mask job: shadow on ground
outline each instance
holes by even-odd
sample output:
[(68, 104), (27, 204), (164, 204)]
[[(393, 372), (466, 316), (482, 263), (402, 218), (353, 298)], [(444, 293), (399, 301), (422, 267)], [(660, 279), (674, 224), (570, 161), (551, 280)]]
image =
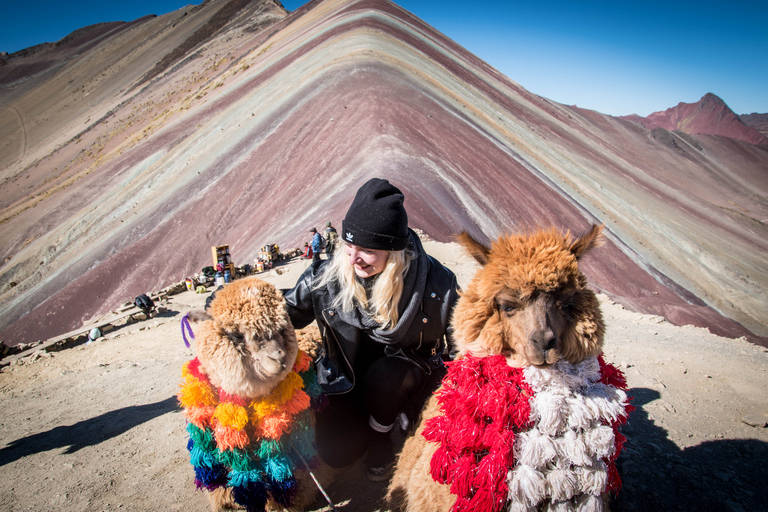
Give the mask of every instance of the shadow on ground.
[(612, 502), (611, 511), (682, 511), (699, 510), (736, 512), (754, 510), (765, 510), (768, 505), (768, 443), (756, 440), (734, 440), (726, 439), (707, 442), (681, 450), (676, 444), (669, 440), (667, 431), (655, 424), (642, 406), (661, 397), (657, 391), (645, 388), (632, 388), (628, 392), (636, 409), (623, 429), (628, 438), (626, 449), (616, 462), (623, 480), (623, 490)]
[(134, 427), (154, 419), (169, 412), (178, 411), (178, 399), (174, 396), (161, 401), (143, 405), (126, 407), (105, 413), (99, 416), (70, 425), (58, 426), (50, 430), (29, 436), (13, 441), (0, 450), (0, 467), (27, 456), (59, 448), (67, 447), (66, 453), (73, 453), (85, 447), (96, 445), (102, 442), (120, 435)]

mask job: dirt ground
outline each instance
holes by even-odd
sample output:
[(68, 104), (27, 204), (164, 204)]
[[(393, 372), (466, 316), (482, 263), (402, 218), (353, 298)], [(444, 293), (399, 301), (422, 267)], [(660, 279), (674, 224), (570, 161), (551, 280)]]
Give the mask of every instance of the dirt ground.
[[(93, 342), (56, 352), (39, 354), (2, 369), (0, 376), (0, 481), (0, 511), (87, 511), (208, 510), (207, 498), (195, 488), (186, 448), (185, 422), (176, 401), (181, 364), (195, 355), (183, 345), (179, 321), (187, 311), (203, 306), (205, 295), (186, 292), (169, 298), (168, 311), (154, 318), (122, 327)], [(624, 430), (629, 442), (618, 464), (625, 486), (612, 505), (613, 510), (711, 510), (740, 511), (768, 509), (768, 396), (768, 350), (744, 341), (718, 337), (701, 328), (672, 326), (662, 318), (634, 313), (600, 296), (607, 325), (606, 359), (625, 370), (636, 410)], [(338, 510), (371, 512), (379, 510), (386, 483), (368, 483), (360, 461), (326, 489)], [(476, 267), (454, 244), (428, 243), (425, 248), (457, 273), (460, 284), (466, 285)], [(260, 275), (280, 288), (292, 285), (308, 262), (299, 260)], [(320, 496), (312, 510), (331, 510)]]

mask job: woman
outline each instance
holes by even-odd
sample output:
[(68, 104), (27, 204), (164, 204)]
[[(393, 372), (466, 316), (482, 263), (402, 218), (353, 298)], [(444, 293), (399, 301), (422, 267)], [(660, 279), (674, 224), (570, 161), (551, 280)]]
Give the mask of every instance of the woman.
[(316, 320), (323, 336), (324, 350), (317, 362), (318, 380), (329, 397), (330, 405), (317, 416), (317, 443), (321, 456), (330, 466), (341, 467), (351, 464), (368, 448), (367, 464), (368, 478), (374, 481), (386, 480), (395, 458), (390, 433), (400, 414), (404, 412), (415, 419), (429, 394), (435, 389), (443, 375), (442, 357), (448, 354), (447, 338), (450, 315), (457, 298), (458, 287), (454, 274), (425, 252), (417, 235), (408, 227), (403, 194), (386, 180), (373, 178), (360, 188), (342, 223), (341, 245), (332, 259), (313, 263), (303, 274), (293, 289), (284, 291), (289, 314), (295, 328), (301, 328)]

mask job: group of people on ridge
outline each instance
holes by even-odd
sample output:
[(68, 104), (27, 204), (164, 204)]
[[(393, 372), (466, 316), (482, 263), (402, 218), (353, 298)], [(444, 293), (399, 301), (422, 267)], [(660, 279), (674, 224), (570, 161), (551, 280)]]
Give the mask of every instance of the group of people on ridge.
[(329, 260), (332, 257), (338, 240), (338, 235), (337, 230), (333, 227), (331, 221), (326, 222), (325, 236), (323, 236), (313, 227), (309, 230), (312, 235), (312, 241), (304, 244), (304, 249), (302, 254), (302, 258), (317, 261), (321, 260), (320, 255), (324, 249)]

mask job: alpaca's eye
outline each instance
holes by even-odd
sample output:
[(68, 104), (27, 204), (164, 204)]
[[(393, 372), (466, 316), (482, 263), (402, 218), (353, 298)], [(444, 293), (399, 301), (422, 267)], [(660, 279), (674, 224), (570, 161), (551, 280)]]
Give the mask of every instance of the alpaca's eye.
[(575, 306), (575, 302), (574, 295), (570, 295), (572, 296), (564, 297), (560, 298), (556, 303), (557, 307), (562, 310), (567, 310), (572, 308)]
[(244, 335), (238, 332), (228, 332), (228, 337), (234, 342), (243, 342), (244, 340)]
[(507, 313), (512, 313), (516, 311), (517, 309), (516, 305), (512, 303), (503, 303), (499, 305), (500, 312), (501, 311)]

